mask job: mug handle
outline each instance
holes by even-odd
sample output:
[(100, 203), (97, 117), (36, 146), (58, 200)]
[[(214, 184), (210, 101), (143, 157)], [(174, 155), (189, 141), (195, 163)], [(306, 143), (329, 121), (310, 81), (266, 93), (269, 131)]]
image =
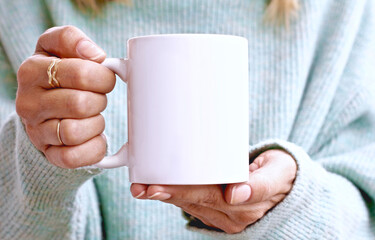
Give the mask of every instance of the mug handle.
[[(93, 165), (95, 167), (107, 169), (120, 167), (123, 166), (129, 166), (128, 155), (128, 142), (126, 142), (115, 155), (109, 156), (104, 157), (101, 161)], [(112, 58), (108, 58), (104, 60), (102, 64), (111, 70), (116, 74), (126, 83), (127, 81), (126, 76), (127, 78), (128, 64), (128, 59)]]

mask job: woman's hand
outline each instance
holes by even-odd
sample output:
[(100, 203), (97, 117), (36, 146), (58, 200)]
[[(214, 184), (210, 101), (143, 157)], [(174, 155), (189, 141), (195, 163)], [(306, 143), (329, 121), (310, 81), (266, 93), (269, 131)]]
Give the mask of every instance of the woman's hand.
[(154, 185), (132, 184), (131, 189), (132, 195), (139, 199), (146, 199), (159, 200), (179, 207), (191, 215), (199, 219), (208, 226), (220, 229), (228, 233), (237, 233), (242, 231), (249, 225), (255, 222), (261, 218), (272, 208), (285, 198), (291, 189), (296, 175), (297, 167), (295, 160), (287, 153), (281, 150), (268, 150), (257, 157), (249, 167), (249, 181), (245, 183), (230, 184), (225, 187), (218, 185), (192, 185), (188, 186), (166, 185)]
[[(100, 64), (106, 57), (105, 52), (96, 45), (80, 30), (71, 26), (64, 26), (51, 28), (41, 35), (36, 46), (35, 54), (24, 61), (20, 67), (17, 75), (18, 85), (16, 104), (17, 113), (21, 118), (31, 142), (42, 152), (52, 164), (65, 168), (75, 168), (97, 163), (106, 155), (106, 139), (102, 133), (105, 127), (104, 117), (100, 113), (106, 108), (107, 100), (105, 94), (111, 91), (115, 84), (115, 76), (113, 72)], [(54, 67), (60, 87), (50, 87), (47, 71), (53, 59), (62, 59)]]

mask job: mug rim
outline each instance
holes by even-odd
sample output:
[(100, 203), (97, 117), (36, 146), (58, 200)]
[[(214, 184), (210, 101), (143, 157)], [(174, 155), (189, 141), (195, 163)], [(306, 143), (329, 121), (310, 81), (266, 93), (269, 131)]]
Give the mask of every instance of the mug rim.
[(175, 33), (171, 34), (154, 34), (137, 36), (129, 38), (128, 41), (129, 42), (137, 40), (159, 38), (166, 38), (170, 39), (173, 38), (187, 38), (185, 37), (192, 38), (211, 38), (213, 37), (218, 38), (216, 37), (223, 38), (228, 38), (244, 40), (248, 43), (248, 39), (244, 37), (236, 35), (224, 34), (217, 34), (199, 33)]

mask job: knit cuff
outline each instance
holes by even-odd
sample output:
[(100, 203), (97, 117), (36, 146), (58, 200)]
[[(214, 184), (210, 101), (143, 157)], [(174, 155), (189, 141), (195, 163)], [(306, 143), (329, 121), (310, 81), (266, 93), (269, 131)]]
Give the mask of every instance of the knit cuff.
[[(97, 174), (102, 170), (90, 167), (72, 170), (59, 168), (49, 163), (42, 153), (37, 150), (30, 141), (26, 133), (23, 125), (19, 117), (14, 112), (0, 129), (0, 165), (2, 169), (0, 172), (1, 216), (4, 221), (3, 225), (6, 230), (0, 233), (0, 239), (23, 239), (26, 235), (30, 239), (56, 239), (56, 236), (67, 236), (71, 228), (72, 224), (78, 224), (84, 217), (87, 205), (82, 207), (82, 197), (79, 193), (83, 184)], [(74, 226), (78, 228), (85, 226)]]
[[(243, 232), (235, 234), (230, 234), (194, 227), (190, 225), (187, 226), (188, 229), (212, 236), (216, 239), (290, 239), (293, 234), (300, 226), (304, 225), (304, 220), (294, 216), (300, 212), (304, 205), (309, 203), (315, 192), (319, 191), (318, 177), (324, 175), (324, 169), (318, 164), (312, 161), (305, 151), (298, 146), (290, 142), (276, 139), (271, 139), (249, 147), (250, 162), (263, 152), (272, 149), (281, 149), (287, 152), (296, 160), (297, 166), (297, 172), (293, 187), (288, 195), (277, 205), (272, 209), (263, 217), (259, 220), (246, 228)], [(309, 239), (309, 232), (304, 233), (297, 233), (301, 236), (306, 234), (306, 239)]]
[(59, 195), (64, 194), (68, 194), (71, 192), (75, 192), (85, 181), (102, 172), (102, 170), (91, 166), (74, 169), (64, 169), (51, 164), (46, 158), (43, 153), (36, 149), (29, 139), (22, 122), (17, 114), (13, 114), (10, 121), (14, 123), (16, 141), (15, 152), (17, 160), (16, 161), (19, 165), (19, 173), (23, 183), (25, 185), (26, 189), (29, 188), (42, 194), (46, 192), (53, 192)]

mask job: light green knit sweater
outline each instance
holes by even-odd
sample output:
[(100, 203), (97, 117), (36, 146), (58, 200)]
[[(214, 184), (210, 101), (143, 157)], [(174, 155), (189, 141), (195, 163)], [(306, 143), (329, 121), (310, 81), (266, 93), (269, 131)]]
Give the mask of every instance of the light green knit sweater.
[[(374, 0), (302, 0), (297, 19), (287, 28), (267, 25), (262, 21), (267, 0), (134, 0), (134, 6), (126, 6), (113, 3), (106, 4), (101, 15), (94, 17), (83, 14), (68, 0), (0, 0), (0, 176), (0, 240), (33, 239), (142, 239), (247, 239), (375, 239), (375, 120), (368, 91), (375, 80), (372, 74), (375, 41), (374, 34), (375, 18)], [(180, 209), (160, 202), (135, 200), (130, 195), (127, 168), (102, 171), (93, 167), (71, 170), (61, 169), (50, 164), (43, 155), (30, 143), (19, 117), (14, 113), (15, 74), (22, 61), (32, 54), (39, 35), (49, 26), (71, 24), (80, 28), (104, 49), (109, 57), (125, 57), (125, 41), (130, 37), (158, 33), (213, 33), (241, 35), (249, 39), (249, 77), (250, 155), (255, 156), (261, 151), (272, 147), (283, 148), (294, 156), (298, 164), (298, 173), (292, 190), (287, 197), (260, 220), (250, 226), (242, 233), (231, 235), (188, 227)], [(108, 97), (108, 107), (104, 113), (106, 120), (106, 134), (109, 140), (109, 154), (114, 152), (127, 140), (126, 103), (126, 84), (118, 83), (115, 89)]]

